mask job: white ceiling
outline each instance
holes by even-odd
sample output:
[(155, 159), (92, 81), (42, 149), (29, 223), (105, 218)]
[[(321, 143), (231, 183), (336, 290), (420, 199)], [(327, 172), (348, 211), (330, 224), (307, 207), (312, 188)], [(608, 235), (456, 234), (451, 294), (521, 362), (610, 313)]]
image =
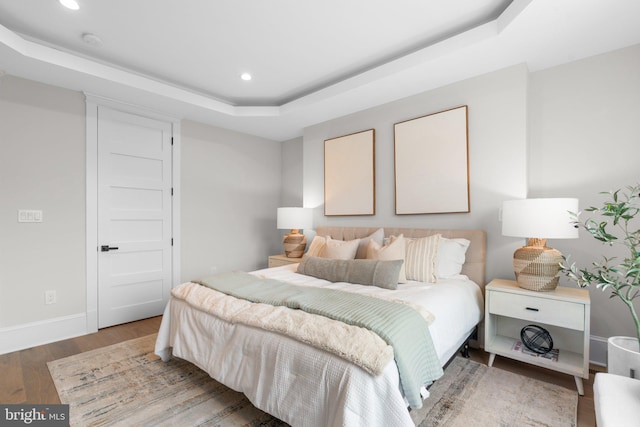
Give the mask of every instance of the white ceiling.
[[(302, 1), (298, 0), (134, 0), (78, 0), (81, 9), (71, 12), (55, 0), (0, 0), (0, 69), (6, 73), (136, 104), (182, 119), (189, 119), (282, 141), (301, 135), (304, 127), (507, 66), (526, 62), (531, 72), (589, 56), (640, 43), (640, 1), (636, 0), (347, 0)], [(93, 33), (103, 41), (100, 47), (82, 41), (84, 33)], [(254, 78), (247, 83), (238, 77), (248, 71)]]

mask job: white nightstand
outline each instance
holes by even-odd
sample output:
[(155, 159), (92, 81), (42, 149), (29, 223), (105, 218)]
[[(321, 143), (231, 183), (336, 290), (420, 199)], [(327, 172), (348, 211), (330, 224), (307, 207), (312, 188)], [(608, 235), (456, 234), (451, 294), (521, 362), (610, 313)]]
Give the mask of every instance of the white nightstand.
[(268, 268), (271, 268), (290, 264), (299, 263), (302, 258), (292, 258), (288, 257), (284, 254), (275, 255), (269, 256), (268, 261)]
[[(559, 287), (549, 292), (535, 292), (518, 287), (515, 281), (494, 279), (486, 286), (485, 309), (485, 351), (490, 353), (488, 366), (492, 366), (496, 355), (500, 355), (574, 376), (579, 395), (584, 395), (583, 378), (589, 379), (590, 296), (586, 289)], [(553, 340), (554, 348), (559, 348), (559, 356), (557, 361), (529, 355), (512, 349), (515, 342), (520, 340), (520, 332), (523, 327), (531, 324), (541, 326), (549, 332)]]

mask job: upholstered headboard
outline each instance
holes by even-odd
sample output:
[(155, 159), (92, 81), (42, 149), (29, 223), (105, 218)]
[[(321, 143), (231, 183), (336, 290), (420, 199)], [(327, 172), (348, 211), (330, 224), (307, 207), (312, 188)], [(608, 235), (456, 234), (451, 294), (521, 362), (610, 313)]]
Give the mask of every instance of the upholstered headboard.
[(486, 234), (484, 230), (440, 229), (400, 228), (374, 227), (355, 227), (319, 226), (316, 230), (317, 235), (322, 236), (329, 236), (333, 239), (344, 240), (349, 240), (366, 237), (375, 231), (379, 228), (384, 228), (385, 233), (385, 237), (402, 234), (406, 237), (413, 238), (424, 237), (439, 233), (444, 237), (449, 238), (465, 238), (471, 242), (466, 254), (466, 259), (462, 269), (462, 274), (466, 275), (483, 289), (486, 283), (485, 275), (486, 269)]

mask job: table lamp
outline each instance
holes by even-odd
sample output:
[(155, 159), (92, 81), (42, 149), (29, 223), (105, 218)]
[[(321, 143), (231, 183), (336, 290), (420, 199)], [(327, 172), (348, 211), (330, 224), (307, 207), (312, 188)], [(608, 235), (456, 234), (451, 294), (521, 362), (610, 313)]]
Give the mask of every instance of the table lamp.
[(557, 287), (562, 254), (557, 250), (546, 246), (546, 239), (566, 239), (579, 237), (579, 230), (571, 221), (570, 212), (578, 213), (578, 199), (572, 198), (535, 198), (529, 199), (512, 200), (503, 202), (502, 215), (502, 235), (507, 236), (528, 238), (527, 245), (517, 249), (514, 253), (513, 264), (517, 284), (522, 288), (537, 291), (552, 291)]
[(291, 229), (291, 233), (284, 236), (283, 240), (284, 252), (287, 257), (296, 258), (302, 257), (307, 244), (306, 236), (300, 233), (300, 229), (308, 229), (312, 227), (312, 210), (307, 208), (295, 207), (283, 207), (277, 209), (277, 229)]

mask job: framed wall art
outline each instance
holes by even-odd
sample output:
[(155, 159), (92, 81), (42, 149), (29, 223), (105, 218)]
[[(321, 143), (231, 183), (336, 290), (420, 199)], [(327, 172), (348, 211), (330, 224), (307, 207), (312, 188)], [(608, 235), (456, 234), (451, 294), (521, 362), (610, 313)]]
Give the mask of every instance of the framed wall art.
[(414, 214), (447, 213), (470, 212), (469, 181), (468, 130), (468, 106), (462, 106), (394, 124), (395, 192), (395, 207), (397, 215)]
[(343, 136), (325, 140), (324, 151), (324, 216), (357, 215), (375, 215), (375, 130), (372, 129)]

